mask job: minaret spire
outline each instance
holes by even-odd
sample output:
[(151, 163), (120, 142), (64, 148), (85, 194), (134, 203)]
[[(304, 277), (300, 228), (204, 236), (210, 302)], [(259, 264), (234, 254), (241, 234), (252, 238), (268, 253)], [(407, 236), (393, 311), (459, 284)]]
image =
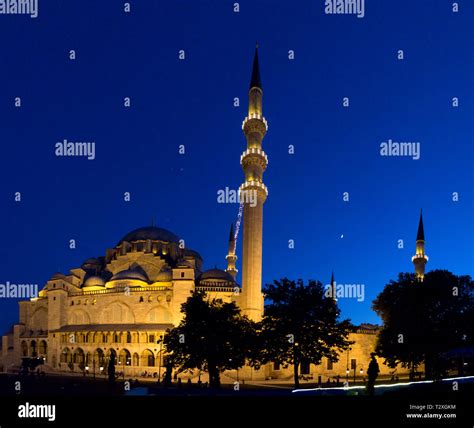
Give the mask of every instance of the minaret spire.
[(236, 278), (238, 271), (236, 268), (237, 255), (235, 254), (236, 250), (236, 244), (233, 225), (231, 222), (230, 230), (228, 248), (228, 253), (226, 259), (228, 264), (226, 270), (229, 274), (233, 276), (234, 280)]
[(256, 45), (253, 63), (251, 79), (249, 87), (249, 91), (250, 90), (255, 87), (263, 91), (262, 87), (260, 75), (259, 63), (258, 52), (258, 43), (256, 43)]
[(261, 83), (258, 53), (257, 45), (254, 57), (250, 85), (248, 114), (243, 121), (242, 128), (247, 141), (247, 148), (241, 156), (241, 163), (245, 177), (245, 181), (240, 187), (240, 199), (243, 204), (243, 236), (242, 291), (239, 303), (243, 313), (253, 320), (259, 321), (263, 314), (262, 271), (263, 205), (269, 192), (263, 182), (263, 175), (268, 163), (267, 156), (262, 148), (262, 141), (268, 129), (268, 125), (263, 115), (262, 104), (263, 92)]
[(423, 219), (422, 208), (420, 211), (420, 216), (418, 228), (417, 237), (417, 241), (424, 241), (424, 232)]
[(415, 273), (417, 280), (422, 281), (424, 277), (425, 271), (425, 266), (428, 260), (428, 258), (425, 253), (425, 245), (424, 230), (422, 210), (420, 210), (420, 215), (418, 228), (416, 242), (416, 252), (412, 259), (415, 269)]

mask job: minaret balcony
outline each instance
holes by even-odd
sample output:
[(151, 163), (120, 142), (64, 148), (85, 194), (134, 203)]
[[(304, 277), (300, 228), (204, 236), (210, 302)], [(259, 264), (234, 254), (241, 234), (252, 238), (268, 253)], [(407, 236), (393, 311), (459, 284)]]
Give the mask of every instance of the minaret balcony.
[(247, 117), (243, 120), (242, 125), (242, 130), (245, 132), (246, 125), (250, 124), (253, 122), (258, 122), (263, 123), (263, 124), (265, 128), (265, 132), (268, 131), (268, 124), (265, 118), (261, 115), (257, 113), (249, 113)]
[(242, 154), (240, 158), (240, 164), (242, 165), (245, 158), (250, 156), (253, 157), (255, 156), (263, 159), (266, 167), (268, 164), (268, 158), (264, 151), (258, 148), (251, 148), (246, 150), (242, 153)]
[(412, 262), (414, 262), (414, 261), (419, 259), (423, 259), (427, 262), (429, 260), (428, 256), (427, 256), (423, 254), (415, 254), (412, 258)]
[(239, 193), (246, 190), (252, 190), (254, 189), (264, 191), (267, 197), (268, 195), (268, 189), (262, 182), (256, 181), (245, 181), (239, 188)]

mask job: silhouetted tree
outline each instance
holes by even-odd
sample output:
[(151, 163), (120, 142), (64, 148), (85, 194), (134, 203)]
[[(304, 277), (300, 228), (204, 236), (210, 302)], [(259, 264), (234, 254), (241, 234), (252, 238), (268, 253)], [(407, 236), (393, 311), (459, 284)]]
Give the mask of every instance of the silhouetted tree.
[(325, 290), (321, 283), (310, 279), (306, 286), (301, 279), (296, 281), (285, 278), (279, 281), (275, 280), (273, 284), (267, 284), (264, 288), (265, 297), (270, 302), (265, 308), (265, 314), (261, 324), (263, 347), (260, 358), (262, 363), (273, 361), (285, 364), (294, 364), (294, 380), (295, 388), (299, 388), (299, 368), (301, 363), (319, 364), (324, 356), (334, 362), (338, 361), (340, 351), (347, 349), (352, 342), (347, 339), (351, 328), (349, 320), (339, 321), (340, 310), (334, 300), (325, 296)]
[(444, 358), (443, 354), (453, 348), (472, 346), (474, 342), (474, 284), (469, 276), (456, 276), (445, 270), (436, 270), (425, 274), (423, 282), (417, 281), (413, 273), (400, 273), (397, 281), (390, 281), (373, 302), (373, 308), (382, 319), (384, 324), (377, 343), (377, 354), (383, 357), (388, 365), (393, 368), (398, 364), (411, 369), (411, 378), (419, 364), (425, 363), (426, 378), (438, 378), (443, 376), (450, 367), (448, 359)]
[(168, 362), (181, 371), (188, 369), (203, 369), (209, 372), (210, 387), (220, 387), (220, 371), (237, 369), (245, 365), (246, 359), (254, 357), (257, 341), (256, 324), (241, 315), (238, 307), (233, 303), (224, 303), (220, 300), (210, 300), (201, 292), (194, 292), (182, 306), (181, 312), (185, 315), (179, 325), (168, 332), (164, 339), (164, 343), (168, 354)]

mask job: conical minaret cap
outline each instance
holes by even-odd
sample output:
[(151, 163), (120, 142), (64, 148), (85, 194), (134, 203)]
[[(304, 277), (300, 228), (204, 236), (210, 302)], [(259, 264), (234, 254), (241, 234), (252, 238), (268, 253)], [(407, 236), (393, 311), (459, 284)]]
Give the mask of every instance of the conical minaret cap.
[(425, 240), (424, 235), (424, 229), (423, 222), (422, 211), (420, 211), (420, 216), (418, 229), (417, 236), (417, 241), (423, 241)]
[(261, 82), (259, 66), (258, 51), (258, 43), (256, 46), (253, 64), (251, 79), (249, 89), (256, 87), (262, 90), (262, 86)]

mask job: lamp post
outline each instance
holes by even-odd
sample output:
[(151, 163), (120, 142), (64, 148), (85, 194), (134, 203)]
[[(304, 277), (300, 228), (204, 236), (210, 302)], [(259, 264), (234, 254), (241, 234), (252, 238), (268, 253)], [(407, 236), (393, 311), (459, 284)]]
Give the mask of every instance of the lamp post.
[(347, 351), (346, 369), (346, 381), (348, 384), (349, 368), (349, 353), (350, 347)]
[(160, 338), (158, 342), (160, 345), (160, 349), (158, 354), (159, 364), (159, 371), (158, 380), (161, 384), (161, 357), (163, 341), (163, 335), (160, 335)]

